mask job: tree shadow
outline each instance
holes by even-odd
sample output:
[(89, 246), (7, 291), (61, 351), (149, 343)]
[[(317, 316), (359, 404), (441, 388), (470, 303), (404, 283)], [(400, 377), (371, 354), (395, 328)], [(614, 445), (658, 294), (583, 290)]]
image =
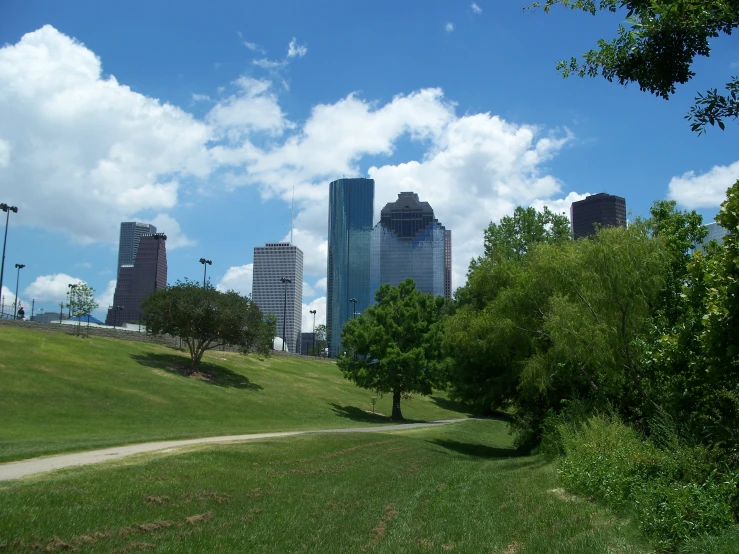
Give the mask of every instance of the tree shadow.
[(382, 414), (373, 414), (355, 406), (342, 406), (335, 403), (328, 403), (334, 413), (339, 416), (347, 419), (369, 423), (420, 423), (424, 421), (407, 419), (397, 422), (392, 421), (390, 417)]
[(206, 383), (217, 386), (251, 390), (263, 390), (262, 386), (252, 382), (245, 376), (234, 372), (229, 369), (217, 364), (201, 361), (197, 373), (192, 373), (190, 369), (190, 360), (181, 356), (170, 354), (162, 354), (148, 353), (146, 354), (132, 354), (131, 358), (141, 365), (162, 370), (185, 377), (196, 378)]
[(463, 414), (468, 415), (472, 415), (472, 411), (469, 406), (461, 402), (455, 401), (441, 397), (431, 396), (430, 399), (440, 408), (445, 410)]
[(451, 440), (436, 439), (429, 442), (455, 452), (469, 456), (488, 459), (514, 458), (526, 456), (526, 454), (513, 448), (501, 448), (489, 446), (481, 444), (467, 443)]

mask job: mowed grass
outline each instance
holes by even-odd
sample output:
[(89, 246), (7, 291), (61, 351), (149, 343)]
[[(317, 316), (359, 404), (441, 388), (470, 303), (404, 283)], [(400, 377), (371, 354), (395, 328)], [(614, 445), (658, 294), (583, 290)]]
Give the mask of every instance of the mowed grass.
[(0, 548), (4, 552), (46, 551), (113, 552), (148, 551), (152, 552), (359, 553), (451, 552), (516, 554), (533, 553), (633, 553), (650, 551), (632, 524), (591, 502), (568, 495), (558, 488), (554, 467), (541, 457), (517, 456), (503, 422), (471, 421), (428, 429), (348, 434), (310, 435), (237, 444), (201, 447), (195, 450), (144, 455), (99, 466), (70, 469), (0, 485)]
[[(262, 432), (315, 429), (389, 424), (389, 418), (370, 414), (372, 393), (345, 380), (334, 363), (276, 356), (264, 359), (227, 352), (210, 351), (204, 359), (204, 371), (212, 377), (184, 376), (180, 370), (189, 365), (189, 357), (173, 349), (151, 344), (96, 337), (82, 338), (59, 333), (0, 326), (0, 462), (27, 458), (47, 454), (158, 440)], [(408, 420), (425, 421), (466, 417), (462, 407), (437, 394), (403, 401), (403, 413)], [(377, 398), (377, 412), (388, 415), (391, 410), (391, 397)]]

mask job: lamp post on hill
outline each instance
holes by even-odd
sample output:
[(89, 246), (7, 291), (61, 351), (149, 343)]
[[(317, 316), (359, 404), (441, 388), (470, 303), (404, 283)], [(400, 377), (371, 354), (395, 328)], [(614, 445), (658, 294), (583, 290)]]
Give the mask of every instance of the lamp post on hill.
[(284, 297), (283, 320), (283, 344), (282, 348), (284, 352), (286, 349), (286, 312), (287, 292), (287, 288), (288, 284), (292, 283), (291, 279), (285, 277), (281, 277), (279, 281), (285, 285), (284, 290)]
[(200, 263), (204, 265), (204, 270), (203, 287), (205, 290), (206, 286), (206, 281), (207, 267), (208, 265), (212, 265), (212, 261), (204, 258), (200, 258)]
[(17, 268), (17, 278), (15, 294), (14, 311), (14, 316), (12, 317), (16, 318), (18, 313), (17, 311), (18, 309), (18, 298), (19, 278), (20, 270), (25, 267), (25, 265), (16, 263), (14, 268)]
[(353, 319), (356, 319), (356, 314), (357, 316), (356, 308), (357, 300), (356, 298), (352, 298), (348, 300), (353, 304)]
[(315, 343), (315, 324), (316, 310), (312, 310), (308, 311), (313, 315), (313, 350), (314, 355), (317, 355)]
[(0, 263), (0, 292), (2, 291), (2, 287), (4, 272), (4, 265), (6, 248), (8, 228), (9, 222), (9, 215), (11, 211), (15, 213), (18, 213), (18, 208), (14, 206), (10, 206), (5, 203), (0, 203), (0, 209), (6, 213), (6, 224), (5, 229), (2, 256), (2, 260)]

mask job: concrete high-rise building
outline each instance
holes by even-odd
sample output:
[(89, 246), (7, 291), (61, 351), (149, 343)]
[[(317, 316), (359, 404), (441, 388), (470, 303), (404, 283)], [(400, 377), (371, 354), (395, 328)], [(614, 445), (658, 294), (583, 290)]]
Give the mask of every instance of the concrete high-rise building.
[(606, 193), (600, 193), (586, 197), (580, 201), (572, 202), (570, 210), (570, 214), (573, 236), (577, 239), (594, 235), (598, 227), (617, 226), (626, 227), (626, 203), (624, 198)]
[(720, 225), (715, 221), (705, 225), (708, 232), (706, 237), (701, 244), (696, 245), (695, 248), (705, 253), (705, 245), (709, 243), (710, 241), (715, 240), (717, 243), (722, 244), (725, 236), (728, 234), (728, 230)]
[(152, 235), (157, 233), (157, 229), (154, 225), (137, 222), (122, 222), (120, 229), (119, 249), (118, 258), (118, 268), (125, 266), (133, 266), (135, 261), (141, 237), (145, 235)]
[(373, 226), (374, 180), (365, 178), (344, 178), (329, 183), (328, 259), (327, 276), (327, 338), (330, 356), (335, 357), (341, 353), (341, 331), (345, 323), (355, 312), (360, 313), (371, 304), (370, 287), (370, 239)]
[(133, 264), (124, 264), (119, 266), (116, 287), (112, 306), (108, 311), (105, 323), (109, 325), (139, 322), (141, 318), (140, 306), (142, 301), (156, 290), (163, 289), (167, 287), (167, 276), (166, 235), (159, 233), (141, 235), (136, 238), (136, 252)]
[(444, 274), (445, 278), (444, 285), (444, 294), (445, 298), (452, 298), (452, 230), (445, 230), (444, 257)]
[[(287, 349), (291, 352), (300, 352), (300, 337), (302, 321), (303, 252), (297, 247), (288, 243), (268, 243), (263, 247), (254, 247), (252, 299), (264, 314), (273, 314), (277, 319), (277, 336), (283, 338)], [(289, 283), (281, 281), (289, 278)]]
[(433, 210), (429, 203), (420, 201), (418, 195), (412, 192), (401, 192), (395, 202), (387, 204), (381, 211), (381, 220), (373, 229), (371, 240), (371, 269), (370, 290), (373, 301), (376, 290), (383, 284), (397, 285), (408, 277), (413, 278), (417, 288), (420, 292), (443, 296), (451, 292), (450, 274), (451, 270), (451, 244), (447, 245), (447, 238), (451, 239), (450, 234), (435, 218)]

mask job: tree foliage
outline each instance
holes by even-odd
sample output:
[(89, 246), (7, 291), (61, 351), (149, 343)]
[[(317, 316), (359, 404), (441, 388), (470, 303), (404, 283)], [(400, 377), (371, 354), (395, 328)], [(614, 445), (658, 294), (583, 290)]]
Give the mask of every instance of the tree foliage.
[[(68, 306), (71, 318), (81, 318), (84, 316), (89, 316), (94, 310), (98, 308), (99, 304), (95, 299), (94, 295), (95, 290), (84, 282), (75, 284), (69, 288), (68, 301), (67, 308)], [(78, 325), (78, 334), (79, 332), (79, 323)]]
[(238, 346), (245, 352), (254, 351), (265, 354), (269, 352), (275, 332), (275, 317), (264, 317), (258, 307), (248, 298), (244, 297), (233, 291), (221, 292), (211, 287), (203, 288), (197, 283), (186, 280), (164, 289), (155, 291), (142, 302), (142, 315), (149, 332), (156, 334), (168, 334), (179, 337), (187, 345), (191, 358), (191, 370), (196, 370), (205, 351), (224, 344)]
[[(529, 8), (542, 7), (546, 13), (556, 5), (593, 14), (602, 11), (617, 12), (620, 8), (626, 11), (627, 25), (619, 25), (616, 38), (610, 41), (599, 39), (597, 48), (586, 52), (580, 60), (574, 57), (567, 61), (561, 61), (556, 65), (565, 77), (575, 75), (592, 77), (600, 75), (610, 81), (616, 81), (623, 85), (632, 82), (638, 83), (640, 89), (666, 99), (675, 93), (677, 84), (687, 83), (695, 74), (692, 69), (696, 56), (710, 56), (710, 39), (729, 34), (739, 26), (739, 2), (732, 0), (545, 0), (532, 3)], [(733, 76), (726, 86), (725, 94), (713, 89), (697, 96), (695, 104), (686, 116), (694, 132), (703, 133), (708, 124), (725, 128), (725, 120), (739, 118), (739, 80)]]
[(366, 309), (359, 317), (348, 321), (342, 331), (342, 344), (348, 352), (338, 360), (338, 366), (346, 378), (354, 382), (359, 386), (382, 394), (388, 393), (393, 395), (392, 420), (402, 420), (401, 397), (416, 393), (429, 395), (437, 381), (440, 362), (441, 326), (439, 322), (444, 302), (444, 298), (418, 292), (413, 281), (410, 277), (395, 287), (385, 284), (376, 291), (375, 304)]

